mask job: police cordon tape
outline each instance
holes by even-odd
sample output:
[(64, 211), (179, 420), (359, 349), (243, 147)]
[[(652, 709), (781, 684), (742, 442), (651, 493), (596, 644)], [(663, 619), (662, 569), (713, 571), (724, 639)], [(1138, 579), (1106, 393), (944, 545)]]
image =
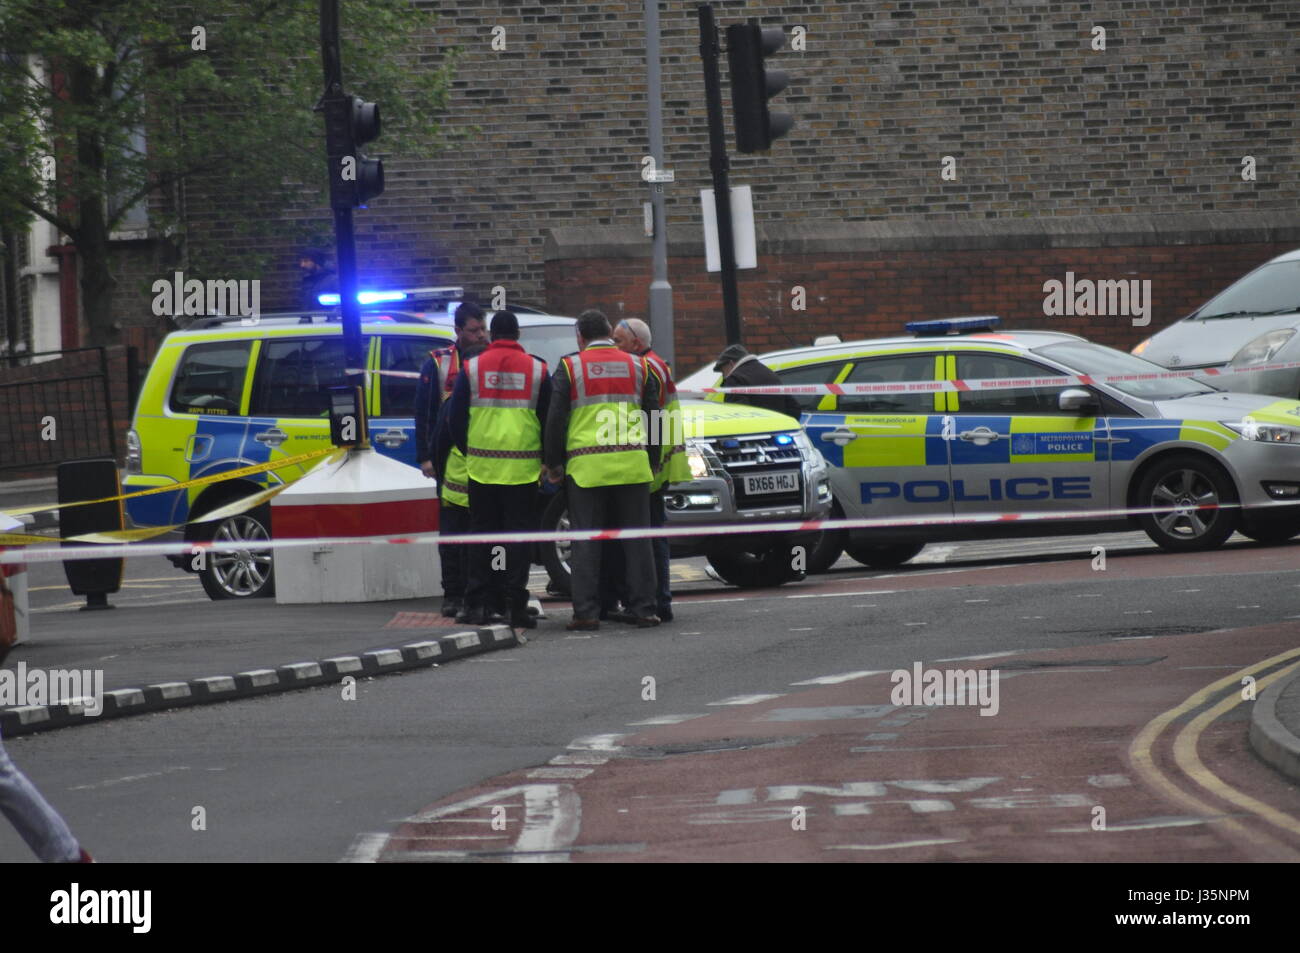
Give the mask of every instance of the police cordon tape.
[(714, 394), (786, 395), (840, 395), (954, 392), (1070, 386), (1090, 386), (1100, 383), (1129, 383), (1198, 377), (1222, 377), (1240, 374), (1300, 368), (1300, 361), (1240, 368), (1204, 369), (1113, 375), (1061, 375), (1042, 377), (979, 379), (941, 379), (922, 381), (839, 383), (698, 388), (677, 390), (678, 397)]
[[(839, 383), (698, 388), (678, 390), (677, 397), (690, 397), (714, 394), (783, 395), (821, 395), (832, 394), (840, 396), (889, 393), (925, 393), (1017, 389), (1035, 387), (1089, 386), (1101, 383), (1128, 383), (1198, 377), (1224, 377), (1234, 375), (1300, 368), (1300, 361), (1234, 368), (1230, 367), (1115, 375), (1061, 375), (1031, 378), (961, 379), (941, 379), (918, 381)], [(419, 380), (419, 372), (367, 369), (346, 369), (344, 374), (367, 374)], [(842, 360), (852, 359), (847, 354)]]
[[(217, 483), (239, 477), (261, 473), (296, 465), (333, 454), (342, 455), (346, 449), (331, 446), (285, 458), (216, 473), (201, 477), (138, 491), (90, 500), (0, 510), (0, 514), (12, 516), (29, 515), (42, 512), (137, 498)], [(290, 485), (291, 481), (280, 485), (279, 490)]]
[[(0, 564), (54, 562), (83, 559), (180, 555), (195, 555), (200, 552), (263, 551), (292, 548), (355, 545), (503, 544), (640, 539), (806, 532), (823, 530), (974, 525), (1019, 522), (1094, 521), (1152, 514), (1166, 514), (1174, 510), (1167, 506), (1097, 510), (1029, 511), (1010, 513), (979, 513), (960, 516), (896, 517), (794, 521), (732, 525), (707, 525), (675, 527), (445, 535), (437, 533), (362, 537), (322, 537), (291, 539), (274, 539), (250, 545), (248, 541), (229, 542), (203, 541), (25, 548), (0, 552)], [(1186, 508), (1190, 510), (1246, 509), (1236, 502)], [(1253, 510), (1277, 508), (1295, 509), (1296, 504), (1272, 503), (1248, 507)]]

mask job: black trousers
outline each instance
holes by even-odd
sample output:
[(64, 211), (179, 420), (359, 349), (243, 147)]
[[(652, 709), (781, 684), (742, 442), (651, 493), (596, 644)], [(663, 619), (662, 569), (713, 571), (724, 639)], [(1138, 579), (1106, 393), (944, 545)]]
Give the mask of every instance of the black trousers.
[[(569, 477), (566, 484), (568, 510), (573, 529), (645, 528), (649, 525), (649, 499), (648, 484), (631, 484), (588, 488), (580, 487)], [(650, 539), (620, 540), (624, 560), (623, 585), (628, 609), (637, 616), (652, 616), (656, 610), (656, 576)], [(572, 545), (572, 594), (574, 618), (593, 620), (599, 618), (601, 581), (602, 543), (594, 541), (574, 541)]]
[[(531, 563), (531, 545), (527, 543), (472, 544), (467, 555), (468, 575), (465, 602), (470, 609), (502, 609), (523, 612), (528, 602), (527, 582)], [(470, 528), (471, 533), (512, 533), (535, 531), (538, 527), (536, 508), (537, 487), (535, 483), (516, 485), (481, 484), (471, 480), (469, 484)]]
[[(601, 612), (613, 611), (619, 602), (627, 602), (625, 578), (626, 574), (621, 542), (612, 540), (601, 543), (601, 566), (599, 599)], [(652, 543), (656, 580), (656, 612), (661, 615), (671, 611), (672, 599), (670, 572), (670, 546), (667, 538), (653, 538)], [(666, 522), (663, 488), (649, 495), (649, 527), (662, 528)]]
[[(468, 546), (440, 543), (438, 549), (441, 566), (441, 580), (444, 598), (464, 601), (467, 584)], [(439, 527), (440, 534), (446, 536), (464, 535), (470, 531), (470, 509), (444, 501), (440, 504)]]

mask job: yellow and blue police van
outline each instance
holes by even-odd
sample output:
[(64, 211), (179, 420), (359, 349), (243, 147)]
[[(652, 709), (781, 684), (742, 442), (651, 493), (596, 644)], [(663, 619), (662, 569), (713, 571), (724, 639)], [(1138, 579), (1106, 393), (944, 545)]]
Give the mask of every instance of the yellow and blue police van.
[[(128, 439), (123, 493), (153, 489), (278, 461), (286, 465), (201, 486), (127, 499), (128, 518), (137, 527), (175, 526), (268, 487), (296, 479), (322, 459), (319, 455), (294, 463), (299, 458), (330, 447), (329, 387), (347, 383), (343, 330), (335, 314), (262, 315), (254, 324), (238, 317), (199, 318), (189, 329), (172, 333), (162, 343), (142, 387)], [(205, 523), (189, 524), (182, 532), (186, 540), (215, 539), (225, 542), (248, 542), (248, 548), (226, 553), (205, 553), (198, 571), (206, 592), (215, 599), (270, 595), (273, 591), (272, 556), (255, 545), (271, 537), (270, 506), (265, 504), (244, 513)], [(447, 346), (455, 336), (448, 330), (413, 316), (363, 313), (362, 330), (367, 369), (418, 372), (431, 349)], [(371, 442), (377, 450), (412, 466), (416, 465), (413, 417), (416, 380), (398, 376), (368, 375), (365, 393)], [(177, 556), (171, 561), (188, 570), (196, 570), (191, 559)]]
[[(999, 331), (996, 316), (908, 323), (909, 337), (827, 343), (761, 355), (760, 359), (788, 385), (874, 385), (867, 389), (815, 387), (799, 397), (805, 433), (830, 464), (835, 516), (856, 519), (1055, 513), (1062, 519), (884, 527), (826, 533), (810, 560), (809, 571), (824, 571), (844, 553), (875, 569), (897, 566), (917, 555), (928, 542), (1141, 528), (1166, 551), (1215, 549), (1236, 531), (1260, 542), (1283, 542), (1300, 531), (1300, 402), (1229, 391), (1070, 334), (1045, 331)], [(707, 367), (678, 382), (683, 391), (721, 386), (721, 376)], [(1107, 511), (1143, 508), (1154, 512), (1124, 515)], [(962, 381), (993, 381), (993, 385), (964, 387)]]

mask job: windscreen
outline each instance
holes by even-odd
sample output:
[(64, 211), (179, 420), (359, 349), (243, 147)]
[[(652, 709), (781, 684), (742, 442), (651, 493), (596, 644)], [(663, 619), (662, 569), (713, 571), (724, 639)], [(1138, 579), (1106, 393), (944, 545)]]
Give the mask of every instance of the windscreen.
[[(1158, 374), (1167, 373), (1168, 369), (1130, 354), (1089, 342), (1064, 342), (1035, 349), (1034, 353), (1054, 360), (1077, 374), (1086, 374), (1098, 379), (1112, 375)], [(1150, 401), (1168, 400), (1212, 392), (1216, 389), (1202, 381), (1190, 378), (1171, 378), (1160, 380), (1107, 382), (1107, 386), (1131, 396)]]

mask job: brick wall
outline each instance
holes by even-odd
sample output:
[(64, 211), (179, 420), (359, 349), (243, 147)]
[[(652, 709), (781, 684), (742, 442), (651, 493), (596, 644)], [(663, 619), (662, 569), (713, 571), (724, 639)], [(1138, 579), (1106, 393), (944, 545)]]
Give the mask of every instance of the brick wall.
[[(946, 223), (954, 232), (984, 220), (1212, 211), (1249, 212), (1295, 209), (1300, 196), (1295, 97), (1300, 80), (1300, 6), (1290, 0), (1175, 5), (1143, 0), (1119, 3), (1060, 0), (994, 4), (965, 0), (759, 3), (719, 0), (713, 5), (722, 26), (759, 14), (763, 23), (806, 27), (806, 50), (777, 56), (793, 83), (779, 98), (800, 124), (766, 156), (733, 156), (733, 182), (753, 185), (758, 223), (898, 221)], [(441, 18), (427, 45), (465, 48), (449, 104), (453, 123), (482, 130), (472, 146), (421, 163), (386, 153), (387, 192), (356, 217), (361, 267), (372, 282), (458, 282), (482, 297), (499, 283), (517, 300), (542, 301), (547, 291), (543, 247), (546, 230), (589, 225), (639, 228), (646, 191), (639, 162), (647, 149), (641, 0), (548, 4), (494, 0), (425, 0)], [(696, 4), (661, 3), (666, 163), (677, 175), (667, 194), (669, 222), (698, 227), (698, 189), (709, 184)], [(264, 302), (290, 303), (294, 294), (294, 248), (279, 248), (277, 273), (265, 275)], [(190, 220), (192, 229), (227, 230), (231, 242), (250, 240), (217, 212)], [(1257, 180), (1241, 180), (1241, 158), (1255, 156)], [(943, 156), (956, 159), (956, 181), (939, 177)], [(1094, 25), (1107, 29), (1105, 51), (1092, 49)], [(493, 27), (504, 27), (505, 50), (492, 50)]]
[[(1151, 216), (1080, 217), (1067, 228), (1048, 222), (1008, 223), (952, 234), (939, 227), (928, 229), (843, 226), (826, 234), (770, 229), (760, 239), (759, 268), (739, 272), (738, 284), (745, 345), (757, 352), (810, 344), (817, 335), (835, 333), (846, 339), (901, 334), (905, 321), (973, 314), (999, 314), (1005, 327), (1061, 330), (1125, 350), (1194, 309), (1235, 279), (1278, 254), (1300, 246), (1300, 223), (1291, 226), (1286, 215), (1272, 214), (1270, 227), (1237, 227), (1246, 218), (1260, 226), (1261, 216), (1200, 215), (1179, 218), (1180, 228), (1160, 227)], [(547, 251), (548, 296), (559, 312), (573, 315), (596, 306), (612, 316), (645, 316), (651, 272), (642, 241), (633, 230), (569, 229), (553, 233)], [(682, 376), (713, 359), (725, 344), (719, 277), (705, 273), (699, 242), (685, 229), (670, 231), (669, 275), (674, 294), (675, 359)], [(1136, 327), (1131, 316), (1045, 315), (1045, 281), (1066, 282), (1071, 271), (1076, 279), (1150, 281), (1149, 326)], [(794, 310), (795, 288), (803, 288), (806, 310)]]

